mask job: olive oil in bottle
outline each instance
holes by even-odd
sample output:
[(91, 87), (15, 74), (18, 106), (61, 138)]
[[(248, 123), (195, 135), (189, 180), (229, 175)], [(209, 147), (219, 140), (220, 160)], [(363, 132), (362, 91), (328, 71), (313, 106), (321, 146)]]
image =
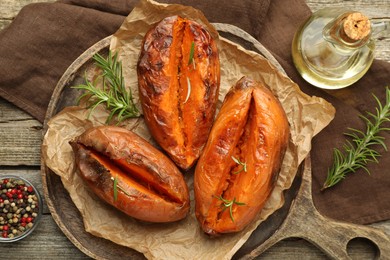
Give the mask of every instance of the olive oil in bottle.
[(313, 85), (321, 88), (330, 89), (338, 89), (351, 85), (362, 77), (367, 71), (371, 65), (374, 58), (375, 42), (372, 36), (373, 26), (374, 23), (376, 30), (390, 30), (390, 20), (381, 18), (376, 20), (370, 19), (358, 12), (332, 8), (327, 8), (315, 12), (297, 31), (294, 37), (292, 45), (292, 55), (295, 66), (304, 79)]

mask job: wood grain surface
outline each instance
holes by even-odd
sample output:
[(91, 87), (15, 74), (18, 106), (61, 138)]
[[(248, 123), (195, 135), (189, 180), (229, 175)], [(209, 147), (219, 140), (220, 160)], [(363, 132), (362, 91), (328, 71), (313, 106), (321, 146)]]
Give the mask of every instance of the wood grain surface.
[[(40, 152), (42, 125), (29, 115), (8, 102), (0, 98), (0, 175), (7, 174), (13, 174), (25, 177), (35, 184), (42, 194), (42, 183), (40, 175)], [(13, 244), (0, 244), (1, 259), (90, 259), (81, 252), (68, 240), (54, 222), (47, 207), (45, 207), (43, 220), (32, 235), (21, 241)], [(270, 248), (261, 255), (261, 259), (329, 259), (326, 255), (309, 242), (298, 238), (291, 238), (281, 241)], [(354, 1), (340, 0), (306, 0), (312, 11), (331, 6), (344, 7), (360, 11), (371, 17), (390, 16), (390, 0), (358, 0)], [(44, 0), (0, 0), (0, 31), (9, 25), (23, 6), (31, 3), (42, 2), (55, 2)], [(349, 254), (352, 259), (371, 259), (375, 257), (376, 249), (369, 241), (357, 239), (348, 244)], [(376, 58), (390, 61), (390, 38), (386, 37), (377, 42)], [(370, 225), (380, 228), (390, 235), (390, 220)]]

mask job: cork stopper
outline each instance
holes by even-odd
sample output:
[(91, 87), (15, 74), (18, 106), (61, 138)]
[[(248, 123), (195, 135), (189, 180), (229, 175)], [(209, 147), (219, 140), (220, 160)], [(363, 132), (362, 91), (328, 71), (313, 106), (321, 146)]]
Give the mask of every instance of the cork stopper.
[(370, 21), (366, 16), (361, 13), (357, 12), (349, 14), (346, 18), (345, 18), (343, 26), (344, 31), (346, 35), (350, 40), (355, 41), (361, 40), (368, 36), (370, 34), (371, 30), (371, 26)]

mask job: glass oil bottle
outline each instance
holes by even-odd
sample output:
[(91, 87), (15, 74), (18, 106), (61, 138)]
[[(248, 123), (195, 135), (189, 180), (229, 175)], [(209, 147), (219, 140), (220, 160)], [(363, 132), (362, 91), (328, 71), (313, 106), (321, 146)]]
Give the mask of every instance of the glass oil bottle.
[(390, 18), (375, 18), (369, 19), (361, 13), (353, 11), (348, 11), (337, 8), (326, 8), (316, 12), (299, 28), (295, 34), (292, 45), (292, 55), (294, 63), (298, 71), (305, 80), (317, 87), (327, 89), (338, 89), (351, 85), (362, 77), (370, 67), (374, 59), (375, 41), (375, 37), (380, 33), (390, 33)]

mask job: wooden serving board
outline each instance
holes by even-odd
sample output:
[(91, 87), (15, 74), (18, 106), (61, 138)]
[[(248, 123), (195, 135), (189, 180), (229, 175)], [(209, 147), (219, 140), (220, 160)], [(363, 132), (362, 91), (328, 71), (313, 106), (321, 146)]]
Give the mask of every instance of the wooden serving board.
[[(257, 256), (279, 241), (289, 237), (301, 237), (316, 245), (330, 256), (339, 259), (348, 259), (346, 248), (348, 242), (355, 237), (363, 237), (369, 239), (378, 246), (381, 253), (385, 255), (390, 255), (390, 239), (382, 231), (372, 228), (336, 222), (321, 216), (316, 210), (313, 204), (311, 194), (311, 175), (310, 158), (307, 158), (300, 168), (290, 189), (285, 192), (285, 205), (273, 214), (254, 231), (248, 240), (234, 256), (234, 259), (244, 258), (251, 259)], [(132, 249), (114, 243), (105, 239), (93, 236), (85, 231), (81, 215), (63, 185), (60, 177), (46, 167), (42, 161), (41, 166), (44, 194), (49, 208), (55, 221), (62, 231), (74, 245), (87, 255), (96, 259), (145, 259), (142, 254)], [(44, 124), (43, 134), (47, 133), (47, 121), (67, 106), (75, 105), (79, 92), (69, 87), (84, 83), (84, 73), (92, 64), (92, 56), (97, 53), (107, 54), (111, 37), (107, 37), (94, 45), (79, 57), (66, 71), (56, 86), (48, 108)], [(248, 34), (235, 26), (224, 24), (213, 24), (222, 36), (239, 44), (245, 48), (260, 53), (282, 72), (283, 69), (273, 56), (258, 42)]]

